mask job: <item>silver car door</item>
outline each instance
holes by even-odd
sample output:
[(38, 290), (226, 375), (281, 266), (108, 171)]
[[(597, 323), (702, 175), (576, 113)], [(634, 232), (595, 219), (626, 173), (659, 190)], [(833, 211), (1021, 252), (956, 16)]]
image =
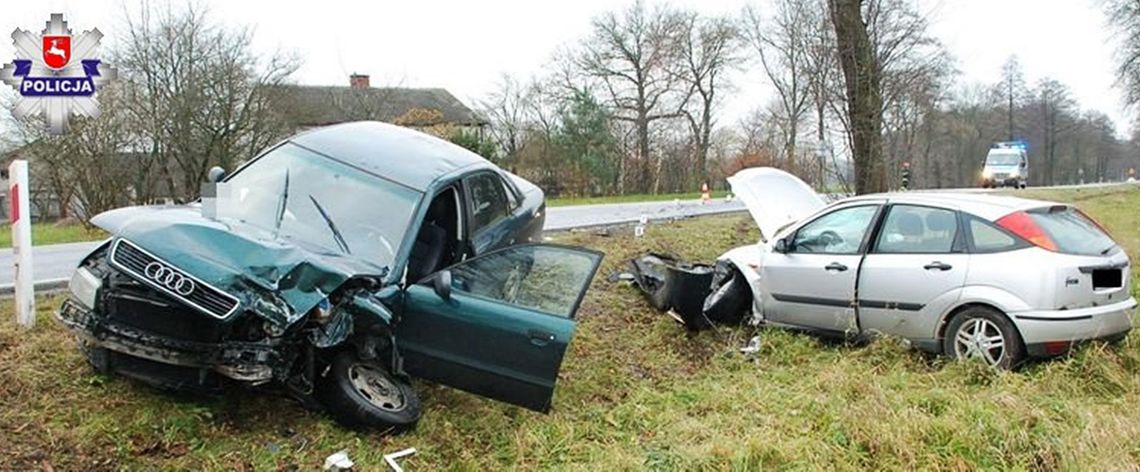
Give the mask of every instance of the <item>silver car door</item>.
[(880, 207), (879, 203), (860, 202), (830, 211), (805, 224), (785, 239), (785, 252), (773, 252), (767, 255), (761, 267), (764, 315), (772, 323), (839, 332), (851, 332), (857, 330), (855, 322), (855, 283), (867, 238)]
[(872, 330), (913, 339), (930, 339), (942, 314), (958, 300), (965, 281), (970, 259), (966, 251), (964, 233), (960, 229), (958, 214), (955, 208), (897, 204), (889, 205), (875, 241), (863, 262), (857, 289), (860, 327), (865, 331)]

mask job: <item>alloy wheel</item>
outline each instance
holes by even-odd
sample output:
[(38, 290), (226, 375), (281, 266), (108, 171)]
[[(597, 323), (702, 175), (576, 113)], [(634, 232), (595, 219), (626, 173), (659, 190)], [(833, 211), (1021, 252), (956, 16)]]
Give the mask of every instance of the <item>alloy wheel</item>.
[(1005, 339), (999, 327), (994, 323), (984, 318), (971, 318), (960, 326), (954, 336), (954, 348), (957, 358), (979, 358), (992, 366), (998, 365), (1003, 359), (1006, 349)]

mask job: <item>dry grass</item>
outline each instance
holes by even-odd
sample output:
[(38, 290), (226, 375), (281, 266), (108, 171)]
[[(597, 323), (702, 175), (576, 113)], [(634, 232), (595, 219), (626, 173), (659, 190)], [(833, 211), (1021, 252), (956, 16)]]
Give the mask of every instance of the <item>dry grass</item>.
[[(41, 299), (39, 324), (28, 334), (16, 329), (9, 314), (0, 324), (0, 469), (28, 469), (50, 464), (57, 469), (171, 469), (260, 470), (319, 467), (327, 455), (346, 447), (363, 470), (383, 470), (382, 454), (416, 446), (418, 454), (402, 461), (411, 470), (587, 469), (591, 470), (922, 469), (990, 469), (1081, 470), (1138, 469), (1140, 454), (1140, 335), (1132, 335), (1119, 347), (1089, 345), (1067, 359), (1036, 364), (1018, 373), (998, 373), (975, 364), (929, 359), (889, 339), (861, 347), (828, 344), (808, 336), (776, 330), (721, 329), (690, 336), (668, 318), (653, 311), (634, 289), (605, 282), (603, 277), (646, 249), (665, 250), (698, 260), (710, 260), (724, 250), (756, 239), (750, 219), (737, 215), (650, 226), (647, 238), (634, 239), (629, 228), (603, 237), (590, 232), (558, 235), (558, 242), (586, 245), (605, 251), (608, 257), (579, 314), (579, 329), (567, 355), (551, 415), (540, 415), (442, 387), (418, 383), (426, 413), (416, 431), (396, 438), (344, 431), (326, 418), (280, 398), (257, 392), (236, 391), (223, 400), (192, 400), (159, 393), (125, 380), (92, 374), (61, 327), (48, 315), (59, 299)], [(1050, 193), (1048, 199), (1075, 201), (1106, 225), (1134, 257), (1140, 250), (1140, 188)], [(747, 358), (736, 351), (755, 333), (763, 337), (761, 353)]]

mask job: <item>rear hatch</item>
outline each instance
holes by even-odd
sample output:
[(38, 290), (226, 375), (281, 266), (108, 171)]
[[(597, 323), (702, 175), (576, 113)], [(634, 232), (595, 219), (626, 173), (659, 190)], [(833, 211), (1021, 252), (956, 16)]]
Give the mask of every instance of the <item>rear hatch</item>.
[[(1127, 300), (1130, 295), (1130, 265), (1128, 257), (1121, 247), (1116, 244), (1105, 229), (1078, 209), (1067, 205), (1053, 205), (1012, 214), (1001, 219), (1007, 221), (1021, 219), (1013, 225), (1020, 226), (1015, 232), (1039, 247), (1058, 253), (1047, 262), (1054, 267), (1057, 275), (1054, 279), (1054, 309), (1067, 310), (1099, 306)], [(998, 223), (1008, 228), (1010, 224), (1003, 224), (1000, 219)]]

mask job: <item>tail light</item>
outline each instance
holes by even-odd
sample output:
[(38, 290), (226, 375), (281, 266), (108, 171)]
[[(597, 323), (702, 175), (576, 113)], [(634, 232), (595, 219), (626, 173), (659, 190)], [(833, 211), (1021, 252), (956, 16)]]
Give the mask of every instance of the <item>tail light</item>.
[(1005, 216), (994, 222), (1001, 227), (1037, 246), (1050, 251), (1057, 251), (1058, 249), (1056, 244), (1053, 240), (1032, 218), (1029, 214), (1023, 211), (1018, 211)]

